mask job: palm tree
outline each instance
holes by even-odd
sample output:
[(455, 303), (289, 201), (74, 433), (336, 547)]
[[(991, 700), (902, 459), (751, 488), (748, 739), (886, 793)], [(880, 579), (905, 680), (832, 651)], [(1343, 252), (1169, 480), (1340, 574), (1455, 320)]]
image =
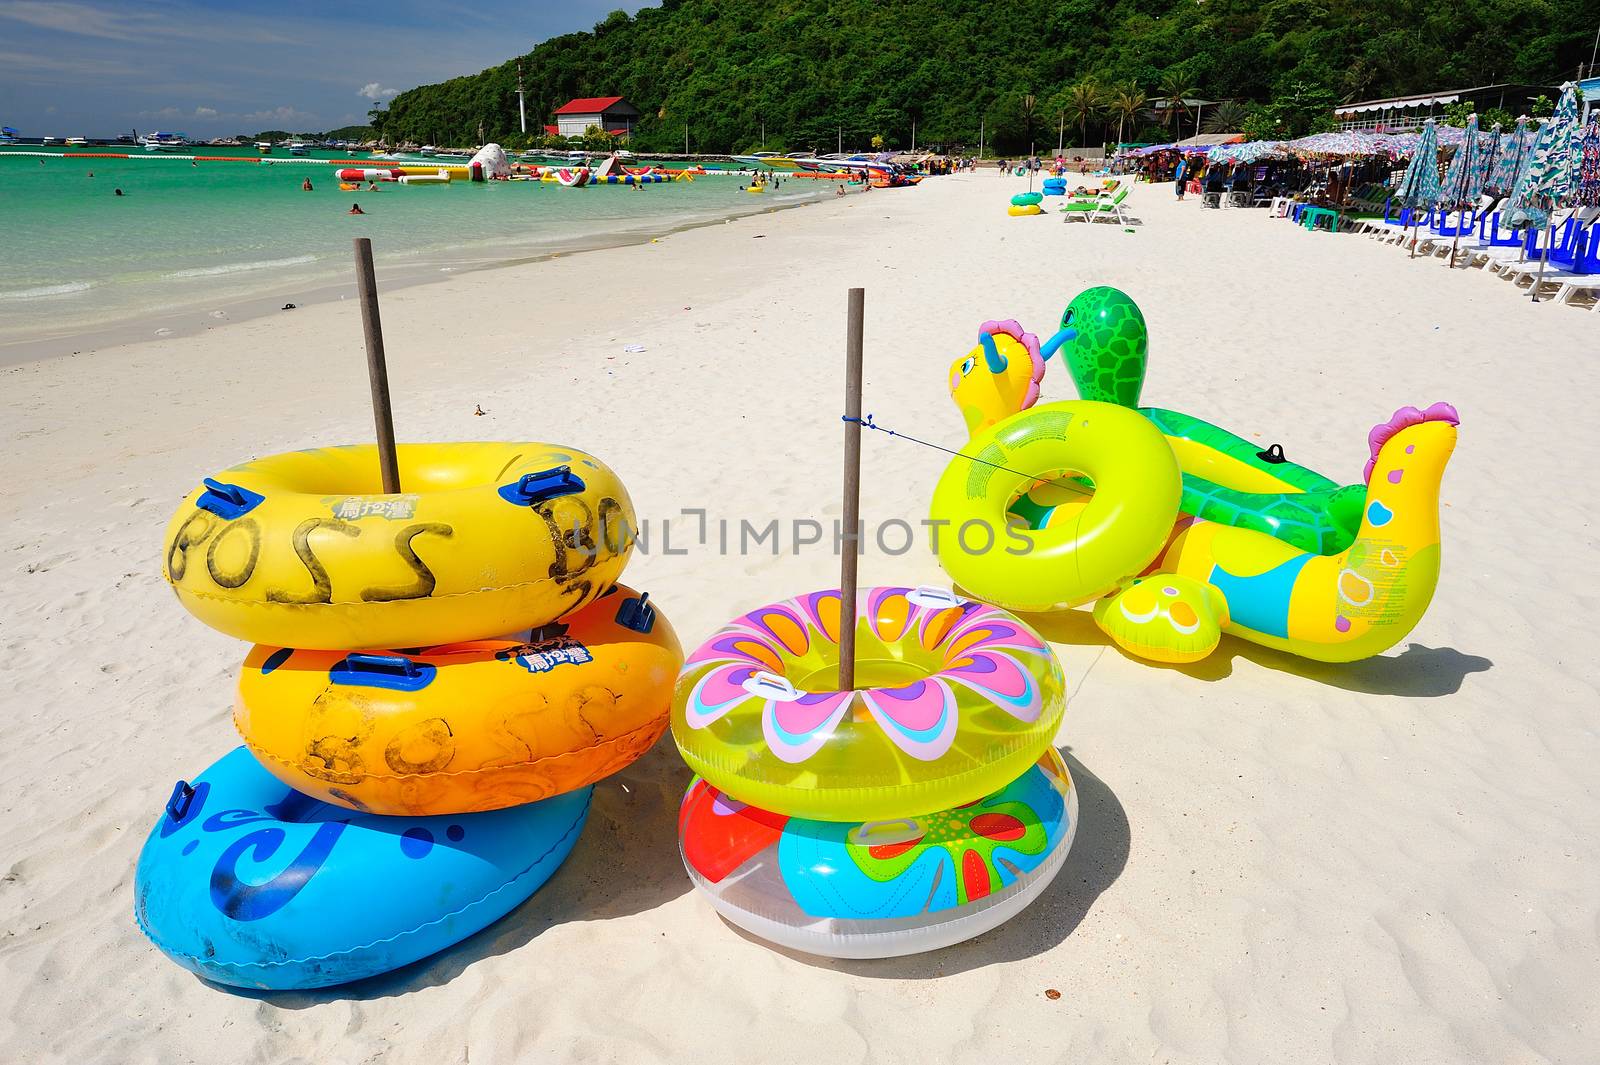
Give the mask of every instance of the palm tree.
[(1147, 108), (1148, 100), (1142, 89), (1134, 82), (1130, 81), (1114, 89), (1111, 95), (1110, 102), (1111, 111), (1118, 116), (1118, 143), (1123, 142), (1124, 126), (1133, 124)]
[(1022, 96), (1020, 103), (1026, 126), (1026, 133), (1029, 144), (1028, 150), (1030, 157), (1033, 152), (1033, 126), (1037, 100), (1031, 92)]
[(1068, 120), (1080, 127), (1080, 146), (1084, 145), (1087, 139), (1086, 127), (1089, 123), (1099, 119), (1105, 112), (1105, 95), (1099, 84), (1091, 77), (1083, 80), (1069, 88), (1063, 107), (1064, 113)]
[(1239, 132), (1254, 110), (1246, 102), (1229, 100), (1218, 103), (1204, 120), (1204, 131), (1210, 133), (1234, 133)]
[[(1165, 111), (1169, 120), (1176, 114), (1181, 127), (1181, 121), (1188, 113), (1187, 98), (1191, 97), (1197, 92), (1197, 88), (1191, 76), (1180, 67), (1172, 67), (1161, 76), (1160, 89), (1165, 98)], [(1181, 136), (1181, 128), (1175, 130), (1175, 140)]]

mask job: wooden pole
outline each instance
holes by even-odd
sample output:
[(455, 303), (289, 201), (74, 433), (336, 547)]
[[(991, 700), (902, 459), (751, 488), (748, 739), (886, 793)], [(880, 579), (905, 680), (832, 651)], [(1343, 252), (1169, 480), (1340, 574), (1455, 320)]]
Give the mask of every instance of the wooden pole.
[(844, 536), (840, 565), (840, 588), (841, 592), (839, 691), (853, 690), (855, 686), (855, 661), (859, 527), (860, 452), (864, 314), (864, 288), (849, 288), (845, 388), (845, 452), (843, 476), (843, 514)]
[(370, 384), (383, 494), (397, 494), (401, 491), (394, 434), (392, 413), (371, 243), (369, 238), (355, 238), (354, 244), (357, 272), (358, 299), (361, 304)]

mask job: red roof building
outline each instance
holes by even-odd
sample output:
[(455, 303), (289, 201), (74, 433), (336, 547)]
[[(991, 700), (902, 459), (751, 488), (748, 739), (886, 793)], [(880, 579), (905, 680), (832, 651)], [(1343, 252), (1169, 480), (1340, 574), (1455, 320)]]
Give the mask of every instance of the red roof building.
[(580, 136), (591, 126), (599, 126), (613, 135), (627, 134), (642, 113), (622, 96), (590, 98), (575, 98), (555, 111), (557, 134), (565, 136)]

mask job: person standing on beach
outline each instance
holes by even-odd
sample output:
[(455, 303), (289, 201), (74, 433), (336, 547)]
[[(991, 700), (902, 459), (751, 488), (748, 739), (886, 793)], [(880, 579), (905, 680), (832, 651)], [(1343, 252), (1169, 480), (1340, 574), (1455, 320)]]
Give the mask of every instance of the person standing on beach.
[(1185, 185), (1186, 160), (1180, 157), (1175, 173), (1175, 187), (1176, 197), (1178, 201), (1182, 201), (1184, 197)]

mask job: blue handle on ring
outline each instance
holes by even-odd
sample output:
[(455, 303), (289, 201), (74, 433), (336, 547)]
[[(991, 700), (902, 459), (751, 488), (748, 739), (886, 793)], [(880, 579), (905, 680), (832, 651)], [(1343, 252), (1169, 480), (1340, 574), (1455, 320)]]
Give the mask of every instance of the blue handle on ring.
[(352, 652), (329, 670), (330, 683), (342, 685), (382, 688), (403, 691), (416, 691), (427, 687), (437, 675), (437, 667), (428, 663), (419, 663), (403, 655), (389, 655)]
[(566, 465), (525, 475), (516, 482), (502, 486), (498, 490), (500, 496), (515, 506), (530, 506), (559, 497), (585, 491), (585, 482)]
[(203, 478), (205, 490), (196, 500), (195, 505), (226, 520), (233, 520), (247, 513), (263, 502), (264, 496), (236, 484), (220, 482), (210, 478)]
[(186, 781), (180, 779), (176, 783), (165, 807), (166, 814), (175, 822), (182, 822), (195, 795), (195, 789)]
[(642, 634), (647, 634), (652, 631), (656, 618), (656, 609), (648, 603), (649, 593), (641, 593), (637, 598), (628, 597), (619, 605), (615, 618), (616, 624)]

